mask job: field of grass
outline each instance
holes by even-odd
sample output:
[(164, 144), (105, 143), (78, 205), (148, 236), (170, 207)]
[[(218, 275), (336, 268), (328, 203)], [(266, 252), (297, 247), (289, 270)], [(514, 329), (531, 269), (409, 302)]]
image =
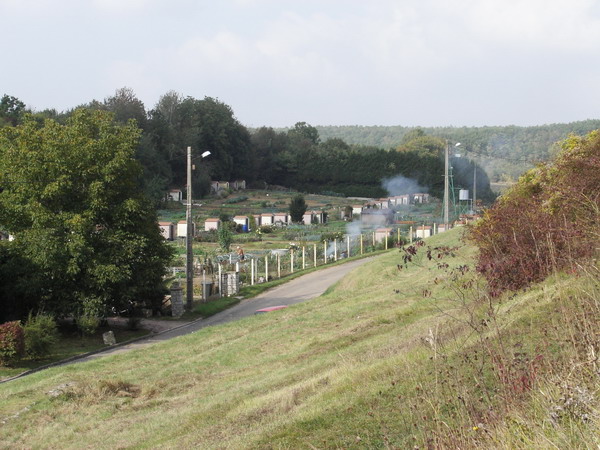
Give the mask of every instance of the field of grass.
[(432, 237), (414, 252), (391, 249), (339, 282), (322, 297), (278, 311), (211, 328), (142, 350), (41, 372), (0, 385), (0, 447), (5, 448), (159, 448), (476, 448), (590, 448), (598, 446), (598, 351), (599, 299), (598, 272), (594, 266), (583, 269), (577, 277), (560, 275), (518, 294), (497, 299), (488, 298), (472, 268), (474, 248), (461, 242), (459, 229)]

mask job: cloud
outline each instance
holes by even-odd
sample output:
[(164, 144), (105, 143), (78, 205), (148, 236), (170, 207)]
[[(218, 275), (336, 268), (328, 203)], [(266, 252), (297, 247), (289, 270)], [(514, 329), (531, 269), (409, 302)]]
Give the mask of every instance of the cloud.
[(101, 11), (114, 14), (128, 14), (143, 10), (156, 2), (153, 0), (91, 0), (94, 7)]

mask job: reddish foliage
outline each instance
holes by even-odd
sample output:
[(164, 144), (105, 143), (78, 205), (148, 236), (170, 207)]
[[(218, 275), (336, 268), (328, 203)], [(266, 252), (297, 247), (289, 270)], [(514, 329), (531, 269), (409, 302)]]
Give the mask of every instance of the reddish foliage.
[(0, 364), (4, 364), (8, 363), (15, 358), (24, 354), (25, 346), (24, 334), (23, 329), (19, 321), (15, 321), (9, 322), (0, 325)]
[(554, 270), (567, 268), (575, 262), (589, 257), (595, 250), (599, 238), (600, 184), (600, 133), (594, 132), (583, 138), (571, 137), (563, 143), (563, 151), (553, 164), (541, 166), (525, 174), (516, 186), (498, 200), (496, 204), (486, 212), (483, 219), (470, 229), (469, 237), (480, 249), (477, 270), (485, 276), (488, 281), (492, 295), (508, 290), (516, 290), (543, 279)]

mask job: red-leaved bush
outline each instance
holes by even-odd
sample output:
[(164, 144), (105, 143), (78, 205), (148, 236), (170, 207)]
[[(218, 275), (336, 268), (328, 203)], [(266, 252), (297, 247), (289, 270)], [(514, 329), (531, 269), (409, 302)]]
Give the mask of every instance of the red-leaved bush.
[(14, 321), (0, 324), (0, 365), (4, 365), (8, 364), (16, 358), (24, 354), (25, 346), (24, 334), (23, 329), (19, 321)]
[(563, 150), (552, 163), (540, 166), (526, 173), (515, 186), (500, 198), (493, 207), (486, 211), (483, 218), (470, 229), (468, 236), (480, 249), (477, 270), (486, 277), (492, 294), (498, 294), (504, 291), (522, 288), (533, 282), (542, 280), (555, 269), (566, 269), (591, 256), (597, 250), (600, 234), (600, 131), (595, 131), (584, 137), (570, 136), (562, 145)]

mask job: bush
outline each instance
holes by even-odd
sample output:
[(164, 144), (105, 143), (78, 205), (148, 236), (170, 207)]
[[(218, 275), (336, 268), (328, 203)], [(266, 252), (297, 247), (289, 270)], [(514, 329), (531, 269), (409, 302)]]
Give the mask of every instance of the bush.
[(0, 325), (0, 365), (7, 365), (24, 354), (25, 347), (25, 343), (23, 329), (19, 321), (12, 321)]
[(596, 249), (599, 235), (600, 187), (600, 132), (594, 132), (583, 138), (573, 136), (564, 142), (563, 151), (552, 164), (540, 166), (524, 175), (512, 189), (503, 195), (475, 226), (470, 229), (469, 237), (479, 248), (477, 270), (487, 278), (492, 295), (508, 290), (516, 290), (543, 279), (554, 270), (575, 269), (579, 266), (579, 261), (591, 257)]
[(25, 349), (27, 354), (34, 357), (44, 355), (48, 353), (52, 345), (56, 343), (58, 336), (56, 324), (54, 319), (51, 315), (45, 314), (38, 314), (34, 317), (30, 312), (27, 322), (23, 328), (24, 329)]
[(97, 330), (100, 324), (100, 319), (94, 315), (84, 314), (78, 318), (77, 323), (78, 328), (82, 335), (89, 336), (93, 335)]

